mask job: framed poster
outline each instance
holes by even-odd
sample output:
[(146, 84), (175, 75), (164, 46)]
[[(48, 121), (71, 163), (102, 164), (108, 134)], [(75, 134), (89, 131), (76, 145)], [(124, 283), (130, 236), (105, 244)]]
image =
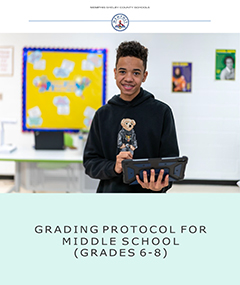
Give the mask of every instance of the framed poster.
[(172, 65), (172, 92), (191, 92), (192, 90), (192, 63), (184, 62), (173, 62)]
[(50, 131), (58, 130), (67, 131), (72, 131), (87, 130), (90, 126), (91, 122), (96, 110), (105, 103), (106, 89), (106, 58), (107, 50), (103, 49), (69, 49), (37, 48), (23, 48), (23, 71), (22, 90), (23, 94), (22, 107), (22, 127), (23, 131), (39, 130)]
[(0, 47), (0, 76), (12, 76), (13, 74), (13, 47), (1, 46)]
[(221, 49), (217, 50), (216, 51), (216, 60), (215, 75), (215, 79), (218, 80), (235, 80), (235, 62), (236, 50), (228, 50)]

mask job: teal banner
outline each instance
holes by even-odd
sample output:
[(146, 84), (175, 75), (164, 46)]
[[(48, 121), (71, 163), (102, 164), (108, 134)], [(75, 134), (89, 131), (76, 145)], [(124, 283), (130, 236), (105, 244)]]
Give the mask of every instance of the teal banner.
[(181, 284), (189, 285), (216, 284), (220, 285), (231, 284), (238, 284), (239, 280), (240, 232), (240, 225), (239, 221), (240, 213), (240, 194), (172, 194), (154, 195), (62, 194), (0, 194), (0, 266), (1, 270), (0, 279), (0, 284), (7, 285), (23, 284), (28, 285), (102, 284), (106, 285), (139, 284), (166, 284), (170, 285)]

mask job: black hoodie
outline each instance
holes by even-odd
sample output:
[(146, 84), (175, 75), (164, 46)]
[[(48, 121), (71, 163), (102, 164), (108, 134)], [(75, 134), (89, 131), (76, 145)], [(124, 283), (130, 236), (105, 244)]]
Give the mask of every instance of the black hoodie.
[[(122, 174), (117, 174), (114, 170), (116, 159), (116, 155), (120, 152), (119, 143), (119, 134), (123, 128), (121, 124), (123, 119), (129, 119), (135, 121), (135, 125), (130, 124), (130, 128), (134, 131), (135, 148), (133, 158), (143, 158), (170, 157), (179, 156), (178, 146), (173, 115), (169, 106), (158, 100), (156, 100), (152, 94), (141, 88), (140, 93), (131, 101), (125, 101), (120, 98), (120, 95), (115, 95), (109, 100), (107, 104), (98, 109), (94, 116), (84, 152), (84, 159), (83, 163), (87, 173), (91, 178), (96, 178), (101, 180), (98, 187), (97, 192), (106, 193), (157, 193), (147, 189), (143, 189), (139, 184), (135, 185), (128, 185), (123, 183)], [(171, 182), (168, 187), (163, 188), (160, 192), (166, 192), (171, 186)], [(129, 144), (133, 144), (129, 138)]]

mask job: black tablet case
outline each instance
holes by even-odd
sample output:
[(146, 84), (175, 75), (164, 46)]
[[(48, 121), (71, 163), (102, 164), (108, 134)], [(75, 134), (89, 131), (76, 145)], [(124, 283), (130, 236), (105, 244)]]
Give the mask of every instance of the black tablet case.
[(143, 181), (143, 170), (147, 171), (148, 179), (150, 176), (150, 170), (155, 168), (155, 177), (157, 178), (159, 173), (161, 169), (164, 169), (164, 178), (169, 173), (169, 181), (173, 182), (175, 181), (182, 180), (184, 177), (185, 170), (188, 159), (185, 155), (182, 157), (160, 158), (140, 159), (127, 159), (122, 161), (123, 173), (123, 182), (130, 185), (137, 184), (136, 175), (138, 174), (141, 180)]

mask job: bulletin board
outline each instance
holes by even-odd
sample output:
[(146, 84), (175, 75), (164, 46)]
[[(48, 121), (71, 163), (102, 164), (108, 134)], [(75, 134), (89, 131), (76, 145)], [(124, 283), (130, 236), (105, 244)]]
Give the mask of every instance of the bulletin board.
[(69, 131), (88, 130), (96, 110), (100, 107), (105, 104), (106, 96), (106, 73), (107, 49), (64, 49), (42, 48), (24, 48), (23, 51), (22, 102), (22, 131), (44, 131), (42, 130), (50, 131), (58, 130)]

